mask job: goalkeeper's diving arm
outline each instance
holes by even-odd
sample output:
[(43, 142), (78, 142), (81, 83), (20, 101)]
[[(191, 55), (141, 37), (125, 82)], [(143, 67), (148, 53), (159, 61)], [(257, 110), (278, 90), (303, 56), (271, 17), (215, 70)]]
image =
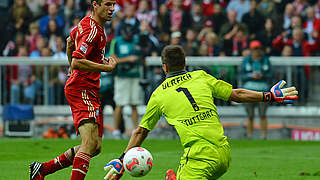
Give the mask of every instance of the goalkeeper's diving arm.
[(244, 89), (233, 89), (229, 99), (230, 101), (241, 102), (276, 102), (274, 103), (280, 102), (288, 104), (292, 104), (294, 100), (298, 99), (298, 92), (295, 87), (283, 88), (282, 87), (287, 83), (283, 80), (281, 80), (270, 89), (270, 91), (266, 92), (260, 92)]
[(131, 136), (131, 137), (127, 146), (127, 147), (124, 152), (125, 153), (130, 149), (134, 147), (141, 146), (142, 143), (147, 136), (150, 131), (142, 127), (140, 127), (138, 126), (134, 132)]
[(263, 98), (263, 93), (255, 91), (244, 89), (233, 89), (229, 100), (231, 101), (240, 102), (262, 102)]

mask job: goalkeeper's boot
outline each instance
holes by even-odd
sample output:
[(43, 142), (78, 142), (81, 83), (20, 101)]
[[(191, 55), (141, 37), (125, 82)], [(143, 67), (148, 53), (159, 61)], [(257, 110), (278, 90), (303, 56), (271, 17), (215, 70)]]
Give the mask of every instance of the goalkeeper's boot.
[(33, 163), (29, 165), (30, 171), (30, 180), (44, 180), (44, 175), (43, 177), (40, 173), (43, 168), (43, 163), (37, 162), (33, 162)]
[(175, 172), (171, 169), (169, 169), (166, 174), (166, 179), (164, 180), (176, 180), (176, 176)]

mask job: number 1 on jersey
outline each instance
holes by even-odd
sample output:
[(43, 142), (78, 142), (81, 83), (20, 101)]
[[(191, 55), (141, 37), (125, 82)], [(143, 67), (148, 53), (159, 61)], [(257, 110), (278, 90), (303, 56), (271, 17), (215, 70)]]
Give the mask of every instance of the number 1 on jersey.
[(176, 89), (177, 93), (178, 92), (184, 91), (183, 92), (188, 99), (192, 106), (195, 111), (199, 111), (199, 108), (197, 104), (191, 94), (187, 88), (178, 87), (180, 88)]

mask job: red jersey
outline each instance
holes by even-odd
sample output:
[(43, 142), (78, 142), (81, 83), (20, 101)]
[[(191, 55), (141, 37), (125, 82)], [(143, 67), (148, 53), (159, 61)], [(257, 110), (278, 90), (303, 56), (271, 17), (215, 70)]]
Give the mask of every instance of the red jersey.
[[(93, 19), (90, 14), (82, 19), (78, 25), (70, 32), (70, 36), (71, 40), (75, 42), (76, 50), (72, 54), (72, 58), (85, 59), (98, 63), (103, 64), (103, 60), (105, 55), (106, 37), (104, 33), (104, 29)], [(70, 90), (81, 90), (85, 89), (93, 91), (97, 94), (100, 88), (100, 80), (101, 72), (88, 72), (82, 71), (75, 69), (70, 77), (67, 82), (65, 87), (67, 91)]]

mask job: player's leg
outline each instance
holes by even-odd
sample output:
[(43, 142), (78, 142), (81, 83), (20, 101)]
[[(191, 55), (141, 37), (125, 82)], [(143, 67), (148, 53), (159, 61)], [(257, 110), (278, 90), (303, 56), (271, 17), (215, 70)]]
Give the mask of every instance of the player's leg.
[(259, 103), (259, 113), (262, 133), (263, 138), (266, 139), (267, 137), (267, 130), (268, 132), (267, 125), (267, 121), (266, 114), (267, 106), (269, 106), (265, 103)]
[(82, 120), (80, 125), (78, 128), (82, 141), (79, 150), (76, 154), (73, 163), (73, 167), (71, 176), (71, 180), (82, 180), (85, 178), (87, 171), (88, 173), (89, 163), (91, 158), (97, 151), (100, 152), (101, 144), (101, 137), (99, 137), (98, 128), (98, 124), (96, 123), (94, 118), (88, 118), (90, 119)]
[(189, 148), (185, 148), (185, 152), (180, 162), (179, 168), (177, 174), (177, 180), (183, 180), (188, 179), (192, 180), (201, 179), (199, 180), (208, 179), (217, 179), (225, 173), (229, 167), (231, 159), (230, 147), (228, 143), (219, 147), (209, 144), (205, 142), (198, 142)]
[(247, 125), (247, 137), (250, 138), (252, 137), (254, 122), (254, 108), (255, 104), (253, 103), (247, 103), (246, 102), (245, 107), (247, 114), (248, 118)]
[(47, 162), (43, 163), (35, 162), (30, 165), (30, 179), (42, 179), (39, 177), (44, 177), (49, 174), (51, 174), (61, 169), (68, 167), (73, 164), (73, 159), (75, 155), (75, 153), (79, 150), (80, 146), (76, 146), (69, 149), (65, 152), (59, 156)]
[(230, 166), (231, 160), (231, 151), (230, 146), (231, 145), (227, 144), (222, 146), (218, 148), (217, 147), (217, 151), (219, 155), (219, 161), (218, 165), (215, 169), (215, 172), (213, 174), (213, 178), (209, 178), (212, 179), (217, 179), (221, 177), (221, 176), (225, 174)]

